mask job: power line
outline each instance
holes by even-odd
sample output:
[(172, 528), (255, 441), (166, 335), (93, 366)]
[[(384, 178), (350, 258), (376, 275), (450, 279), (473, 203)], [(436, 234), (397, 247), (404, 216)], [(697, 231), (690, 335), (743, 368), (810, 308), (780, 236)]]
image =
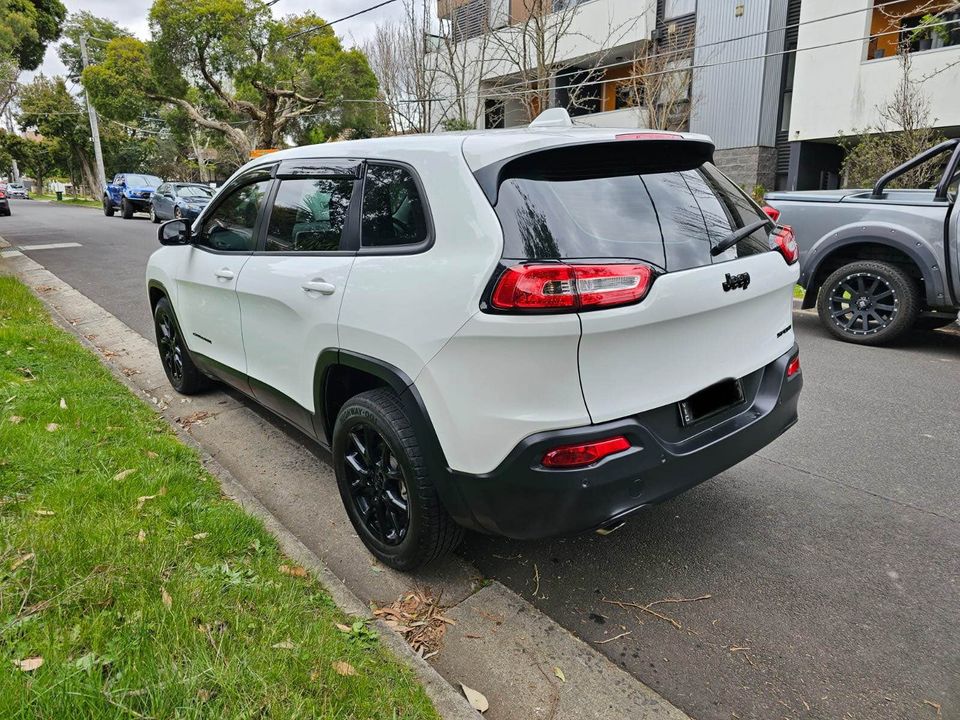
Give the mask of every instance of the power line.
[(351, 14), (298, 32), (289, 36), (284, 40), (291, 40), (317, 31), (333, 25), (353, 18), (398, 1), (396, 0), (385, 0), (385, 1), (373, 6), (364, 9)]

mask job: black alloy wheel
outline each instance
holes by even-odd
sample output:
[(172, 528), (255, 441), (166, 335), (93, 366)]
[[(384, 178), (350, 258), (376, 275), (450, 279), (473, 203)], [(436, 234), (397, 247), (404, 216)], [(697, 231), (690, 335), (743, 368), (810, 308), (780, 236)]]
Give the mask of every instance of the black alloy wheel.
[(398, 546), (405, 538), (409, 528), (409, 512), (407, 483), (398, 458), (385, 437), (369, 424), (361, 422), (353, 426), (348, 434), (345, 468), (351, 500), (359, 518), (365, 527), (375, 539), (387, 546)]
[(828, 277), (822, 287), (818, 300), (818, 312), (821, 320), (830, 332), (842, 340), (862, 344), (876, 345), (892, 341), (914, 326), (919, 309), (920, 301), (918, 284), (899, 267), (884, 262), (858, 261), (840, 268)]
[(176, 391), (185, 395), (195, 394), (208, 388), (212, 382), (195, 365), (184, 340), (172, 306), (166, 297), (160, 297), (154, 311), (155, 333), (160, 358), (167, 378)]

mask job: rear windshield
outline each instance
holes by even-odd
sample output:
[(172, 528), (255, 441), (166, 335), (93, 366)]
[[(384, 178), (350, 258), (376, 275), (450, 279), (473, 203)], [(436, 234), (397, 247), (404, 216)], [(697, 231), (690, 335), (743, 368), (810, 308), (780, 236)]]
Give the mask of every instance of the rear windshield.
[(544, 178), (530, 172), (503, 180), (495, 208), (505, 233), (504, 257), (510, 259), (640, 259), (670, 271), (702, 266), (770, 250), (767, 228), (759, 230), (718, 257), (711, 257), (710, 249), (734, 231), (765, 217), (757, 205), (739, 188), (708, 162), (695, 170), (652, 173), (630, 173), (628, 168), (606, 169), (602, 175), (586, 178), (581, 172), (566, 178), (555, 172)]

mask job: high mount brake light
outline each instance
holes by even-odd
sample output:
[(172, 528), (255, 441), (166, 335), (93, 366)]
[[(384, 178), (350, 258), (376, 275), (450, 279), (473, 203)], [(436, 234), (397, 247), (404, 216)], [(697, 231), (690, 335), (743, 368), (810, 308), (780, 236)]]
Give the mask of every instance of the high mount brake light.
[(682, 136), (670, 133), (650, 132), (642, 132), (638, 133), (627, 133), (615, 135), (615, 139), (619, 141), (626, 140), (683, 140)]
[(780, 211), (773, 207), (768, 205), (764, 205), (762, 209), (763, 211), (770, 219), (776, 223), (781, 215)]
[(654, 278), (653, 268), (643, 264), (600, 264), (578, 265), (554, 264), (527, 264), (512, 267), (503, 272), (496, 284), (491, 300), (493, 307), (502, 310), (575, 310), (612, 307), (638, 302), (646, 296)]
[(799, 259), (799, 248), (793, 231), (790, 226), (778, 226), (774, 231), (771, 236), (776, 246), (784, 258), (788, 265), (795, 264)]
[(625, 437), (620, 436), (582, 444), (562, 446), (549, 451), (543, 457), (542, 464), (547, 468), (566, 469), (584, 467), (592, 465), (609, 456), (630, 449), (631, 445)]

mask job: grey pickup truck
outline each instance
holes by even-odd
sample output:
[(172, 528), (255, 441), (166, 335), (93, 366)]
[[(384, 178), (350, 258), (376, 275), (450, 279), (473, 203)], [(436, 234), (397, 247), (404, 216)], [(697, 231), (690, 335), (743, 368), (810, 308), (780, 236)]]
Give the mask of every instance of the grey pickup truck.
[[(960, 305), (960, 211), (956, 210), (960, 172), (960, 139), (952, 139), (933, 147), (881, 177), (872, 190), (852, 190), (772, 192), (765, 195), (766, 211), (774, 221), (792, 227), (800, 249), (801, 274), (799, 282), (805, 291), (803, 308), (817, 307), (819, 317), (828, 330), (841, 340), (870, 346), (891, 342), (913, 327), (932, 329), (956, 322)], [(937, 182), (929, 189), (888, 189), (899, 177), (927, 163), (936, 168)]]

